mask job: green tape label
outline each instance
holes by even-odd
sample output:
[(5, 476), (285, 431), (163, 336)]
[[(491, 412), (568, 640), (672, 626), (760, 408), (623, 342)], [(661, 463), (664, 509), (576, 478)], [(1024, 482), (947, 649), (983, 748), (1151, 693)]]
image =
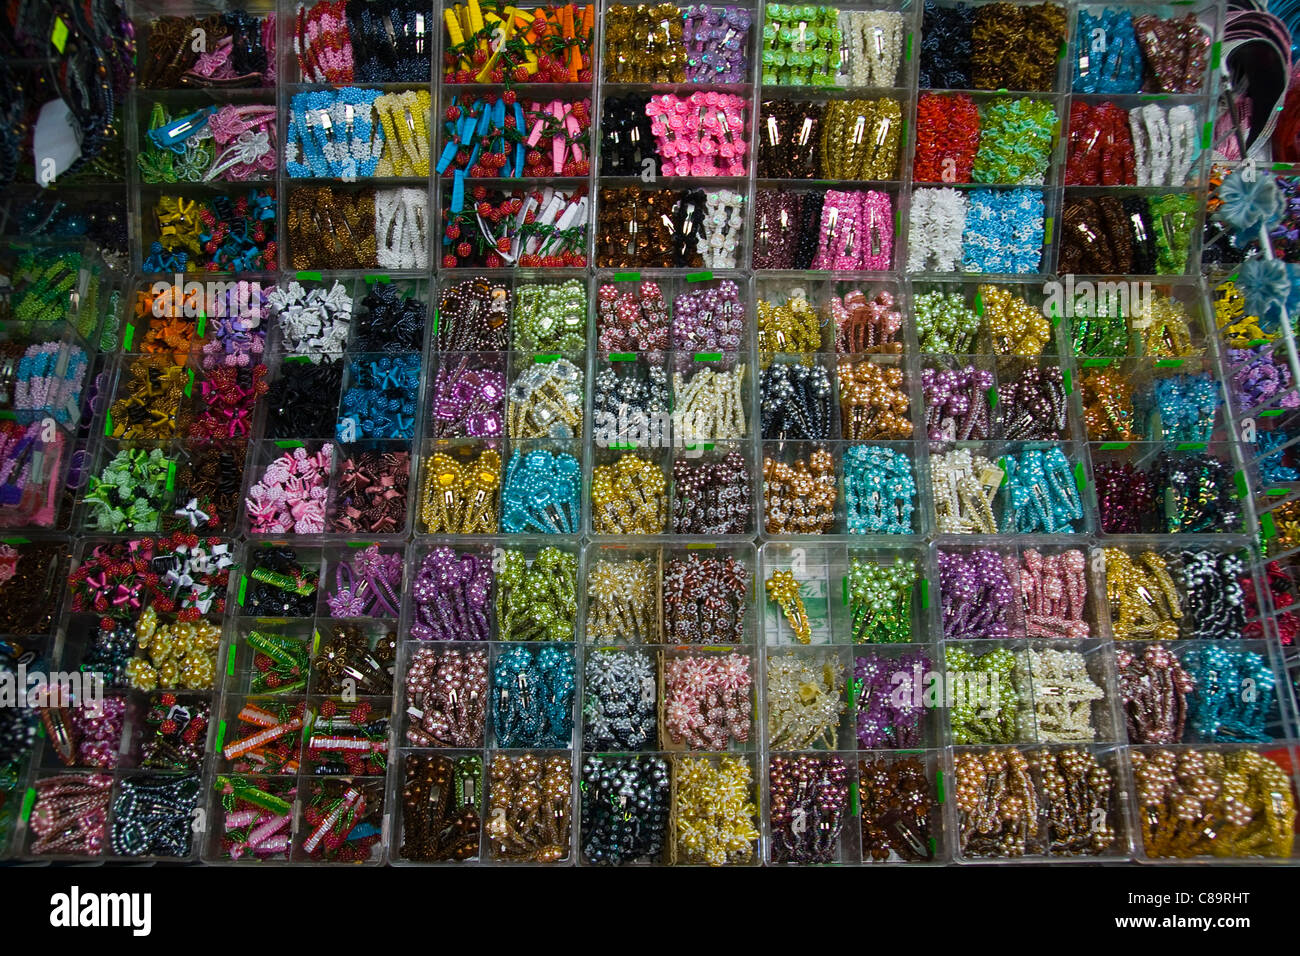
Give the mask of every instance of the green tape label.
[(713, 278), (713, 273), (710, 271), (703, 271), (686, 275), (686, 281), (692, 283), (704, 281), (711, 281)]
[(928, 610), (930, 606), (929, 587), (928, 579), (921, 578), (917, 583), (919, 602), (922, 610)]
[(974, 310), (978, 316), (984, 316), (984, 304), (982, 294), (977, 292), (974, 302)]
[(1248, 487), (1244, 471), (1238, 470), (1234, 474), (1234, 480), (1238, 498), (1245, 498), (1248, 492)]
[(283, 359), (284, 363), (302, 364), (310, 362), (311, 358), (307, 355), (290, 355), (292, 356), (287, 356)]
[(1044, 222), (1044, 238), (1043, 242), (1046, 246), (1051, 243), (1053, 239), (1054, 225), (1054, 217), (1047, 217)]
[(630, 362), (636, 360), (636, 353), (610, 353), (607, 359), (611, 362)]
[(439, 312), (437, 308), (435, 308), (433, 314), (433, 331), (436, 335), (439, 329)]
[(134, 339), (135, 328), (134, 324), (128, 324), (124, 333), (123, 344), (123, 351), (128, 353), (132, 351)]
[(616, 282), (635, 282), (640, 281), (641, 276), (641, 272), (620, 272), (612, 274), (611, 281)]
[(905, 56), (906, 60), (910, 61), (912, 58), (913, 34), (909, 32), (906, 37)]
[(718, 352), (701, 352), (694, 354), (694, 361), (699, 362), (720, 361), (722, 357), (722, 353)]
[(169, 460), (165, 485), (166, 490), (170, 492), (174, 489), (177, 465), (175, 460)]
[(1127, 442), (1105, 442), (1100, 444), (1099, 448), (1103, 451), (1114, 451), (1127, 449), (1131, 443)]
[(1213, 140), (1213, 127), (1212, 122), (1208, 121), (1203, 124), (1201, 141), (1202, 149), (1208, 150), (1212, 146)]
[(56, 16), (51, 36), (51, 42), (59, 54), (63, 54), (65, 50), (66, 44), (69, 34), (69, 29), (64, 20), (60, 17)]
[(1270, 539), (1276, 535), (1276, 528), (1272, 513), (1264, 513), (1259, 520), (1262, 535), (1266, 540)]
[(1180, 358), (1169, 358), (1167, 359), (1158, 359), (1155, 364), (1157, 368), (1165, 368), (1182, 367), (1184, 360)]
[(286, 449), (299, 448), (304, 447), (304, 442), (297, 440), (276, 440), (275, 443), (278, 447)]
[(946, 797), (944, 785), (943, 770), (936, 770), (936, 801), (941, 804), (945, 803)]
[(849, 595), (848, 578), (845, 574), (842, 578), (842, 604), (847, 606), (849, 603)]
[(1277, 417), (1283, 414), (1283, 409), (1267, 409), (1259, 413), (1260, 417)]
[(1072, 394), (1073, 390), (1072, 379), (1072, 372), (1068, 368), (1062, 369), (1062, 373), (1064, 388), (1066, 394)]
[(187, 370), (187, 383), (184, 390), (184, 395), (188, 398), (192, 396), (194, 377), (194, 371), (192, 367)]
[(219, 723), (215, 747), (216, 753), (220, 754), (224, 749), (224, 742), (226, 731), (226, 721), (222, 720)]
[(1096, 367), (1106, 367), (1112, 364), (1114, 360), (1110, 358), (1087, 358), (1082, 363), (1083, 367), (1089, 368)]
[(295, 278), (299, 281), (319, 281), (323, 278), (321, 272), (317, 271), (298, 271)]
[(235, 649), (232, 645), (228, 650), (227, 655), (227, 665), (226, 672), (228, 677), (233, 677), (235, 673), (235, 660), (236, 656)]
[(715, 549), (717, 546), (716, 542), (697, 542), (687, 544), (686, 546), (688, 550), (709, 549)]
[(1211, 52), (1211, 69), (1217, 71), (1220, 66), (1222, 50), (1222, 41), (1216, 41), (1212, 43)]
[(37, 794), (35, 788), (29, 786), (24, 795), (20, 815), (21, 819), (25, 822), (29, 820), (33, 805)]
[(370, 284), (379, 283), (386, 284), (391, 282), (391, 276), (387, 275), (367, 275), (363, 277), (366, 284)]
[(996, 386), (992, 386), (988, 389), (987, 394), (988, 402), (991, 409), (996, 407), (998, 403), (998, 398)]
[(111, 411), (106, 414), (105, 427), (105, 436), (111, 436), (113, 431), (113, 427)]
[(29, 544), (31, 539), (19, 536), (10, 536), (2, 539), (3, 543), (14, 546), (18, 545)]
[(206, 328), (206, 313), (201, 313), (196, 324), (196, 336), (201, 339), (204, 337)]
[(1074, 471), (1076, 487), (1081, 491), (1086, 490), (1087, 482), (1084, 467), (1082, 463), (1075, 463)]
[(240, 607), (244, 607), (248, 580), (247, 575), (241, 575), (240, 585), (238, 591), (237, 601)]
[(850, 795), (851, 811), (854, 816), (860, 816), (859, 791), (859, 783), (855, 781), (851, 784), (850, 791)]
[(1175, 446), (1175, 451), (1200, 451), (1206, 448), (1206, 443), (1200, 442), (1182, 442)]
[(1265, 492), (1266, 496), (1273, 497), (1281, 497), (1290, 494), (1290, 490), (1285, 488), (1270, 488)]
[(535, 364), (542, 364), (556, 362), (561, 356), (557, 353), (547, 353), (545, 354), (539, 354), (534, 356), (534, 360)]

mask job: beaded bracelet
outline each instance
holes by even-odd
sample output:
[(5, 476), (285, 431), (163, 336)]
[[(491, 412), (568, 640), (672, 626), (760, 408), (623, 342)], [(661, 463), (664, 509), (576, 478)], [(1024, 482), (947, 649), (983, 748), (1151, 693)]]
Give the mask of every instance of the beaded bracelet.
[(814, 864), (836, 862), (839, 857), (841, 833), (848, 816), (848, 772), (843, 760), (837, 755), (823, 756), (803, 755), (787, 758), (778, 755), (771, 758), (769, 773), (769, 818), (772, 834), (772, 860), (776, 863)]
[(666, 644), (740, 644), (745, 642), (745, 612), (751, 572), (732, 556), (724, 558), (701, 558), (693, 552), (685, 558), (673, 558), (664, 565), (661, 585), (663, 614), (662, 639)]
[[(445, 28), (443, 70), (445, 82), (462, 84), (475, 83), (509, 84), (544, 83), (591, 83), (595, 5), (545, 5), (526, 11), (496, 0), (485, 0), (442, 11)], [(664, 17), (652, 12), (651, 19), (657, 22)], [(613, 7), (606, 16), (617, 19)], [(676, 9), (670, 7), (674, 19), (677, 15)], [(613, 20), (605, 26), (608, 34)]]
[(903, 370), (899, 366), (879, 364), (866, 360), (854, 363), (842, 359), (837, 366), (841, 408), (840, 425), (842, 437), (851, 440), (901, 440), (911, 438), (913, 427), (910, 418), (910, 398), (906, 389)]
[(661, 863), (668, 834), (670, 805), (669, 764), (664, 758), (647, 756), (609, 756), (589, 754), (583, 758), (581, 788), (581, 835), (583, 861), (598, 865), (620, 865), (642, 862)]
[[(505, 533), (577, 534), (581, 527), (581, 507), (579, 495), (581, 484), (581, 465), (572, 454), (538, 449), (526, 452), (516, 449), (508, 462), (502, 485), (502, 504), (501, 527)], [(596, 477), (592, 477), (592, 500), (596, 500)]]
[(919, 574), (916, 562), (908, 558), (890, 566), (855, 557), (850, 562), (848, 580), (850, 613), (852, 621), (852, 638), (854, 643), (910, 643), (914, 637), (912, 619), (912, 596)]
[(997, 534), (998, 523), (993, 507), (1006, 473), (988, 459), (963, 448), (934, 454), (931, 460), (931, 481), (934, 499), (937, 529), (944, 534)]
[(418, 640), (488, 640), (490, 633), (488, 609), (494, 578), (491, 562), (485, 556), (471, 552), (458, 552), (446, 547), (437, 547), (423, 557), (411, 588), (414, 601), (414, 617), (410, 625), (410, 636)]
[(667, 479), (658, 465), (633, 453), (620, 455), (612, 464), (599, 464), (593, 469), (590, 487), (592, 532), (596, 534), (662, 534), (666, 531), (669, 514)]
[(443, 192), (441, 262), (447, 268), (467, 267), (578, 268), (586, 266), (588, 199), (582, 186), (569, 190), (547, 186), (539, 189), (490, 190), (480, 185), (467, 188), (463, 170), (455, 172), (450, 190)]
[(1194, 749), (1133, 749), (1132, 760), (1143, 846), (1147, 855), (1154, 858), (1179, 857), (1290, 857), (1293, 848), (1295, 800), (1289, 781), (1290, 774), (1269, 755), (1250, 750), (1205, 751)]
[(931, 817), (937, 803), (924, 763), (917, 757), (888, 757), (860, 760), (858, 767), (858, 784), (860, 795), (862, 853), (864, 862), (920, 862), (934, 859), (935, 837), (931, 836)]
[(658, 584), (658, 568), (652, 558), (618, 561), (602, 558), (593, 563), (587, 573), (588, 608), (585, 640), (589, 643), (652, 643), (658, 638), (658, 614), (656, 603)]
[(939, 551), (939, 584), (944, 638), (948, 640), (967, 639), (1000, 639), (1009, 637), (1016, 592), (1006, 558), (991, 550), (979, 549), (968, 552)]
[(844, 489), (848, 531), (852, 534), (911, 534), (915, 531), (912, 516), (916, 509), (916, 482), (908, 456), (887, 446), (853, 445), (846, 449), (844, 457)]
[(508, 393), (507, 416), (509, 438), (518, 440), (538, 438), (571, 439), (582, 436), (583, 392), (584, 372), (564, 357), (554, 361), (534, 364), (519, 374), (511, 384)]
[(479, 801), (481, 797), (482, 759), (478, 756), (447, 757), (436, 753), (411, 753), (404, 758), (406, 772), (402, 790), (402, 839), (400, 854), (402, 859), (417, 862), (469, 861), (478, 855), (480, 839)]
[(923, 7), (923, 20), (920, 47), (920, 69), (919, 84), (921, 88), (952, 89), (971, 89), (971, 32), (973, 9), (965, 4), (950, 8), (941, 6), (932, 0), (926, 0)]
[(1074, 69), (1073, 90), (1086, 93), (1131, 94), (1140, 92), (1143, 72), (1142, 55), (1136, 39), (1132, 14), (1123, 10), (1106, 10), (1096, 13), (1081, 9), (1078, 15)]
[(622, 4), (611, 5), (605, 15), (604, 75), (606, 82), (620, 83), (662, 82), (673, 83), (687, 83), (687, 52), (684, 40), (685, 22), (680, 9), (670, 2), (652, 5), (634, 6)]
[(997, 400), (994, 427), (996, 436), (1009, 440), (1053, 441), (1067, 439), (1067, 396), (1063, 371), (1057, 364), (1043, 367), (1030, 367), (1023, 370), (1016, 379), (999, 382), (996, 393)]
[(654, 658), (633, 650), (604, 649), (588, 657), (582, 687), (582, 750), (613, 750), (620, 753), (655, 749), (658, 733), (655, 716), (658, 697)]
[(669, 348), (669, 311), (659, 283), (647, 280), (638, 284), (635, 291), (621, 291), (617, 285), (601, 284), (597, 294), (596, 326), (599, 346), (604, 352), (649, 352), (653, 362), (660, 351)]
[(440, 452), (426, 457), (423, 464), (424, 473), (420, 496), (421, 505), (420, 516), (426, 534), (494, 534), (498, 527), (497, 492), (501, 485), (501, 461), (499, 452), (493, 448), (470, 449), (470, 454), (456, 457)]
[(1037, 750), (1027, 756), (1017, 749), (1001, 749), (984, 753), (964, 752), (957, 756), (956, 777), (960, 853), (970, 858), (1016, 858), (1031, 854), (1058, 856), (1098, 856), (1111, 852), (1117, 837), (1114, 802), (1116, 797), (1114, 774), (1090, 751), (1073, 746), (1057, 750)]
[(33, 782), (34, 798), (29, 819), (33, 836), (28, 850), (35, 856), (101, 856), (104, 851), (113, 780), (113, 774), (92, 773), (88, 774), (63, 774), (43, 777)]
[(972, 181), (972, 172), (980, 142), (981, 120), (979, 108), (968, 94), (940, 94), (925, 92), (920, 94), (917, 104), (916, 152), (914, 159), (913, 179), (917, 182), (967, 183)]
[(621, 361), (604, 367), (597, 373), (593, 386), (593, 441), (599, 448), (626, 445), (657, 447), (669, 444), (671, 427), (670, 404), (667, 370), (662, 366)]
[(488, 668), (487, 651), (478, 649), (461, 650), (457, 648), (439, 649), (420, 647), (412, 655), (405, 678), (407, 723), (406, 740), (409, 746), (420, 748), (450, 747), (477, 749), (483, 745), (488, 691)]
[(975, 676), (973, 682), (968, 675), (966, 687), (955, 693), (951, 707), (950, 727), (954, 743), (961, 745), (986, 745), (1012, 743), (1020, 739), (1033, 739), (1032, 716), (1028, 727), (1018, 726), (1019, 709), (1029, 703), (1029, 687), (1023, 676), (1018, 680), (1016, 655), (1006, 647), (995, 647), (982, 653), (954, 644), (947, 644), (944, 650), (945, 666), (949, 672)]
[(751, 690), (753, 679), (750, 672), (752, 660), (748, 654), (731, 653), (726, 655), (692, 654), (670, 657), (664, 661), (664, 730), (675, 745), (684, 745), (687, 750), (725, 751), (733, 744), (741, 745), (749, 740), (752, 713)]
[[(1093, 703), (1104, 700), (1106, 693), (1089, 672), (1085, 656), (1078, 651), (1049, 648), (1038, 649), (1032, 648), (1016, 651), (1015, 680), (1019, 689), (1020, 714), (1019, 722), (1037, 742), (1048, 744), (1093, 742), (1097, 735), (1093, 715)], [(1032, 698), (1033, 703), (1032, 714), (1026, 704)]]
[[(1196, 738), (1212, 742), (1267, 741), (1273, 738), (1266, 725), (1273, 718), (1275, 679), (1273, 670), (1263, 655), (1254, 652), (1230, 650), (1218, 645), (1192, 647), (1183, 653), (1182, 662), (1194, 685), (1194, 690), (1187, 698), (1187, 727)], [(1243, 693), (1243, 688), (1250, 688), (1253, 693)]]
[(260, 534), (319, 534), (325, 530), (325, 514), (328, 480), (333, 457), (333, 445), (325, 441), (314, 453), (300, 446), (269, 463), (259, 478), (250, 488), (245, 501), (250, 532)]
[(1088, 588), (1084, 573), (1085, 561), (1082, 550), (1072, 549), (1057, 553), (1044, 554), (1034, 548), (1027, 548), (1022, 555), (1019, 578), (1025, 612), (1026, 633), (1030, 637), (1066, 637), (1083, 640), (1090, 636), (1090, 627), (1085, 618)]
[(1053, 447), (1047, 450), (1027, 449), (1017, 454), (1007, 454), (1001, 461), (1006, 478), (1003, 512), (999, 527), (1001, 533), (1032, 534), (1074, 533), (1083, 517), (1081, 498), (1071, 467), (1061, 448)]
[(1055, 111), (1048, 103), (1024, 97), (1019, 99), (998, 99), (986, 105), (982, 112), (979, 145), (971, 172), (973, 182), (1021, 185), (1042, 185), (1046, 179), (1051, 153), (1060, 122)]
[(510, 326), (513, 347), (517, 350), (538, 352), (549, 351), (577, 352), (585, 348), (588, 316), (588, 301), (585, 284), (572, 278), (561, 283), (534, 283), (521, 285), (515, 289), (515, 301)]
[[(1065, 7), (1054, 3), (1042, 3), (1030, 5), (995, 4), (976, 7), (971, 15), (971, 85), (977, 89), (999, 90), (1050, 91), (1055, 87), (1058, 60), (1063, 53), (1067, 29)], [(1005, 56), (1007, 49), (1016, 49), (1019, 55), (1014, 58)]]
[(458, 357), (448, 355), (446, 364), (440, 364), (434, 378), (430, 399), (430, 429), (433, 438), (498, 438), (505, 433), (505, 417), (506, 377), (493, 360), (472, 355)]
[(763, 460), (763, 493), (765, 526), (767, 534), (828, 534), (835, 523), (835, 507), (837, 492), (834, 461), (830, 451), (823, 447), (815, 446), (806, 457), (797, 455), (791, 463), (774, 459), (765, 453)]
[(281, 363), (275, 380), (269, 383), (265, 402), (267, 409), (265, 437), (273, 439), (325, 438), (336, 432), (338, 405), (343, 375), (343, 356), (310, 356), (296, 356)]
[[(145, 54), (141, 58), (139, 83), (143, 89), (176, 89), (191, 86), (226, 88), (251, 86), (274, 87), (276, 78), (276, 18), (273, 13), (258, 17), (243, 10), (230, 10), (205, 17), (161, 16), (150, 21)], [(205, 38), (206, 43), (194, 44), (195, 33)]]
[(1182, 742), (1186, 724), (1188, 695), (1194, 691), (1195, 683), (1176, 655), (1160, 644), (1150, 644), (1139, 654), (1124, 648), (1116, 649), (1117, 688), (1124, 706), (1128, 739), (1131, 744), (1166, 744)]
[(924, 675), (933, 671), (933, 663), (925, 651), (912, 651), (895, 658), (878, 653), (856, 657), (851, 693), (856, 709), (856, 738), (859, 749), (910, 749), (923, 745), (925, 712), (921, 704)]
[(754, 859), (759, 833), (756, 823), (758, 811), (755, 796), (755, 783), (750, 763), (742, 757), (723, 757), (678, 758), (675, 764), (671, 817), (674, 828), (674, 861), (679, 864), (716, 866), (747, 863)]
[(441, 352), (505, 351), (507, 345), (508, 322), (513, 310), (511, 289), (499, 280), (481, 276), (459, 282), (442, 293), (435, 315), (435, 347)]
[(827, 103), (821, 129), (821, 178), (859, 181), (870, 180), (893, 180), (899, 177), (899, 154), (903, 125), (900, 103), (891, 97), (875, 100), (833, 100)]
[(1013, 188), (1005, 190), (975, 189), (970, 191), (962, 238), (962, 270), (970, 272), (1011, 274), (1038, 272), (1042, 260), (1044, 232), (1044, 195), (1039, 189)]
[(436, 166), (437, 174), (447, 176), (449, 170), (465, 170), (470, 178), (581, 177), (589, 173), (590, 100), (552, 100), (548, 103), (535, 100), (520, 103), (513, 90), (498, 96), (454, 98), (446, 109), (442, 132), (444, 145)]
[(963, 260), (963, 242), (969, 211), (970, 198), (966, 192), (948, 188), (922, 188), (914, 191), (909, 214), (909, 242), (907, 264), (907, 272), (954, 272)]
[(564, 749), (570, 746), (573, 730), (573, 698), (575, 690), (575, 671), (572, 650), (552, 644), (536, 648), (519, 645), (509, 647), (496, 659), (492, 674), (492, 723), (498, 748), (530, 747)]
[(720, 460), (693, 462), (686, 458), (678, 458), (673, 463), (671, 507), (671, 528), (673, 534), (715, 536), (746, 534), (750, 525), (751, 497), (748, 465), (740, 452), (732, 451)]
[(194, 814), (200, 789), (200, 777), (196, 773), (182, 776), (143, 776), (120, 780), (112, 808), (113, 820), (110, 842), (114, 855), (130, 857), (156, 857), (182, 859), (190, 856)]
[(293, 49), (303, 81), (313, 83), (388, 83), (428, 81), (433, 41), (428, 7), (406, 0), (388, 0), (381, 6), (377, 4), (349, 5), (339, 0), (323, 0), (309, 6), (299, 3), (296, 8), (293, 38)]
[(1065, 184), (1083, 186), (1106, 185), (1138, 185), (1138, 168), (1128, 112), (1108, 101), (1097, 104), (1076, 101), (1071, 104), (1065, 177)]
[(600, 132), (600, 176), (640, 176), (647, 172), (657, 176), (661, 173), (661, 159), (653, 147), (652, 121), (647, 112), (650, 93), (629, 93), (623, 96), (607, 95), (602, 104), (601, 120), (598, 128)]
[(843, 666), (837, 657), (808, 658), (788, 653), (770, 656), (767, 662), (766, 681), (767, 723), (768, 745), (771, 751), (827, 749), (837, 750), (841, 717), (845, 711), (845, 677)]
[(821, 212), (819, 245), (811, 267), (816, 270), (888, 271), (892, 263), (894, 228), (893, 201), (887, 193), (875, 190), (863, 192), (843, 192), (831, 190), (825, 194)]
[(551, 546), (540, 550), (530, 562), (522, 551), (508, 548), (504, 553), (503, 566), (497, 573), (496, 615), (497, 635), (500, 640), (521, 641), (531, 640), (572, 641), (577, 617), (577, 558), (575, 554)]
[[(491, 858), (498, 860), (544, 864), (560, 862), (568, 857), (570, 844), (572, 771), (570, 759), (564, 756), (540, 756), (530, 753), (514, 756), (498, 753), (492, 757), (488, 798), (488, 821), (486, 827)], [(533, 794), (537, 797), (536, 807), (531, 804)]]
[(832, 387), (829, 374), (824, 366), (776, 363), (770, 366), (763, 372), (760, 381), (760, 436), (766, 440), (825, 440), (831, 437), (831, 409)]
[(836, 351), (842, 354), (902, 353), (903, 344), (897, 339), (903, 322), (902, 312), (898, 310), (893, 293), (882, 289), (868, 300), (865, 290), (853, 289), (832, 297), (830, 306), (831, 316), (836, 326)]
[(376, 192), (371, 189), (348, 191), (326, 187), (300, 187), (290, 190), (286, 224), (292, 269), (305, 270), (317, 265), (337, 269), (361, 269), (377, 267)]
[[(748, 434), (743, 387), (747, 372), (746, 363), (736, 363), (733, 369), (723, 370), (691, 362), (692, 373), (688, 378), (683, 372), (675, 370), (672, 375), (673, 407), (671, 419), (675, 444), (690, 446), (703, 441), (744, 439)], [(679, 356), (679, 363), (685, 364), (685, 356)]]
[(842, 41), (838, 10), (831, 7), (793, 6), (772, 3), (765, 8), (765, 21), (763, 30), (762, 81), (764, 85), (807, 85), (825, 87), (834, 85), (840, 69)]
[(746, 98), (731, 94), (698, 91), (685, 96), (657, 94), (651, 97), (645, 108), (652, 121), (650, 129), (656, 141), (655, 148), (660, 158), (663, 176), (746, 176), (748, 167), (747, 148)]

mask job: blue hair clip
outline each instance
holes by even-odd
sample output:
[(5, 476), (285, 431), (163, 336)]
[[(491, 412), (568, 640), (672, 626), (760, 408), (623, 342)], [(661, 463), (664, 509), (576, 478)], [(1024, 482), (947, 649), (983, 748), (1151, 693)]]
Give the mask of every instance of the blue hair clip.
[(194, 136), (205, 128), (211, 115), (215, 111), (215, 107), (205, 107), (193, 113), (175, 120), (163, 126), (148, 130), (147, 136), (157, 148), (170, 150), (179, 155), (183, 155), (186, 150), (186, 140)]

